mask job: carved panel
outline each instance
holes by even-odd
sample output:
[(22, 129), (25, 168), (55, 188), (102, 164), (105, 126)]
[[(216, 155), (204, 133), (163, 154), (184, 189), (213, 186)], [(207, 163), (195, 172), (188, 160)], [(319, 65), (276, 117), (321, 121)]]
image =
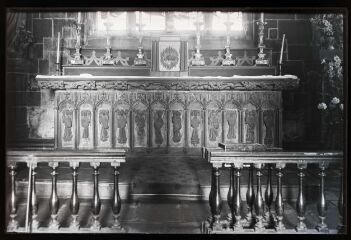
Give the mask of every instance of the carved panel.
[(103, 103), (96, 107), (95, 130), (97, 147), (112, 147), (112, 110), (111, 105), (106, 103)]
[(115, 131), (115, 145), (118, 147), (129, 147), (129, 132), (130, 124), (129, 126), (130, 120), (130, 113), (129, 109), (125, 108), (121, 108), (123, 107), (121, 105), (115, 112), (115, 120), (116, 124)]
[(190, 110), (190, 115), (189, 142), (188, 140), (190, 147), (200, 147), (203, 143), (203, 115), (201, 110)]
[(270, 145), (268, 146), (274, 145), (275, 141), (275, 130), (274, 132), (275, 126), (275, 111), (273, 110), (265, 110), (267, 111), (263, 111), (263, 143), (266, 145)]
[(258, 141), (258, 130), (257, 132), (258, 126), (258, 113), (256, 109), (250, 104), (252, 106), (250, 106), (246, 109), (245, 110), (243, 114), (244, 114), (244, 120), (243, 124), (244, 129), (243, 134), (243, 142), (246, 143), (252, 143), (250, 144), (257, 143)]
[(224, 116), (225, 116), (224, 127), (223, 125), (225, 142), (230, 143), (238, 143), (239, 141), (239, 135), (238, 131), (239, 127), (239, 123), (238, 118), (239, 114), (237, 110), (226, 110)]
[(71, 148), (71, 149), (75, 148), (75, 119), (74, 108), (72, 104), (67, 104), (66, 106), (59, 110), (59, 121), (60, 131), (59, 138), (61, 145), (62, 148)]
[(79, 109), (79, 138), (79, 148), (90, 148), (90, 149), (94, 147), (94, 141), (93, 126), (94, 122), (93, 113), (93, 106), (89, 104), (82, 104)]
[(148, 112), (146, 108), (146, 107), (141, 104), (138, 104), (135, 108), (133, 118), (134, 116), (134, 147), (147, 147), (147, 139), (149, 134), (148, 127)]
[(221, 137), (222, 133), (222, 129), (221, 122), (222, 122), (221, 111), (219, 110), (215, 110), (212, 109), (208, 110), (208, 121), (207, 132), (208, 136), (207, 137), (209, 146), (212, 147), (218, 146), (218, 142), (220, 142), (222, 141)]
[(152, 106), (151, 125), (152, 147), (165, 147), (167, 143), (167, 121), (166, 112), (164, 108), (160, 103), (157, 103)]

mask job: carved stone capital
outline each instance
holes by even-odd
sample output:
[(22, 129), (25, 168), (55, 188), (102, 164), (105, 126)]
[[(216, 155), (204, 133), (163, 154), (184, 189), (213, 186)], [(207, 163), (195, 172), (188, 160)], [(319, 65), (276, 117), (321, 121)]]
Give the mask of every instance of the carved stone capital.
[(90, 166), (94, 168), (95, 169), (100, 167), (100, 162), (98, 161), (92, 161), (91, 163), (90, 161)]
[(280, 163), (276, 163), (276, 168), (281, 169), (285, 168), (286, 164), (281, 162)]
[(74, 169), (78, 168), (80, 164), (78, 161), (70, 161), (69, 164), (70, 167)]
[(120, 166), (120, 162), (116, 161), (112, 161), (114, 162), (111, 162), (111, 167), (114, 167), (115, 168)]
[(58, 167), (59, 163), (60, 162), (53, 161), (49, 161), (48, 164), (48, 166), (54, 169)]

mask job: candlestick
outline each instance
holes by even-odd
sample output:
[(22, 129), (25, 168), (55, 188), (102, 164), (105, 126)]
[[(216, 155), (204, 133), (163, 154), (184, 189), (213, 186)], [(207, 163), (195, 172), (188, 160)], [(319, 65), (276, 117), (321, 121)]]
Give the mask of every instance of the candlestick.
[(283, 53), (284, 45), (285, 38), (285, 34), (283, 34), (282, 44), (281, 48), (280, 57), (279, 63), (282, 64)]
[(78, 16), (77, 23), (80, 24), (81, 22), (81, 12), (78, 12)]
[(60, 32), (58, 32), (57, 45), (57, 58), (56, 63), (59, 63), (60, 61)]
[(264, 13), (261, 13), (261, 22), (264, 22)]

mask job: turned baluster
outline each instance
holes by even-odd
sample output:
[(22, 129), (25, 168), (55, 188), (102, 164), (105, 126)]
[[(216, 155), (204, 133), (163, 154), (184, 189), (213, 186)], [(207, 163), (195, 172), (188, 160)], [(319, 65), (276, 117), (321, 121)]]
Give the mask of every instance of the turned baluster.
[(340, 178), (341, 184), (338, 203), (339, 218), (340, 220), (339, 224), (337, 228), (338, 228), (338, 233), (344, 233), (345, 229), (344, 220), (344, 213), (345, 209), (344, 202), (344, 183), (343, 174), (343, 170), (341, 167), (340, 172)]
[(269, 226), (270, 223), (271, 215), (271, 205), (273, 201), (273, 195), (272, 182), (271, 177), (272, 179), (272, 164), (267, 164), (267, 171), (268, 169), (267, 176), (267, 187), (265, 193), (265, 201), (267, 208), (267, 209), (266, 213), (265, 218)]
[(325, 197), (325, 177), (326, 175), (325, 170), (328, 166), (328, 163), (322, 162), (319, 164), (320, 172), (319, 174), (320, 178), (320, 187), (319, 200), (317, 204), (318, 213), (319, 213), (320, 222), (316, 227), (318, 231), (323, 232), (328, 232), (328, 227), (325, 221), (327, 210), (327, 205)]
[(264, 164), (258, 163), (256, 164), (255, 164), (257, 179), (257, 194), (254, 202), (255, 210), (256, 217), (255, 230), (263, 230), (264, 228), (263, 222), (264, 212), (264, 203), (262, 193), (261, 179), (262, 175), (263, 175), (261, 171)]
[(58, 162), (49, 162), (49, 165), (52, 169), (52, 174), (51, 172), (52, 178), (52, 189), (50, 198), (50, 202), (49, 206), (51, 210), (51, 221), (49, 225), (49, 228), (52, 229), (57, 229), (59, 228), (59, 224), (57, 220), (57, 214), (59, 206), (59, 202), (57, 194), (57, 177), (56, 177), (58, 174), (56, 170), (56, 169), (58, 166)]
[[(213, 202), (213, 194), (215, 191), (215, 171), (213, 167), (211, 169), (211, 186), (209, 196), (209, 203), (211, 211), (212, 211), (213, 207), (214, 209)], [(207, 220), (208, 220), (209, 223), (212, 223), (212, 216), (213, 215), (209, 216)]]
[(236, 185), (234, 194), (233, 207), (233, 213), (235, 217), (234, 230), (242, 230), (243, 228), (242, 224), (241, 223), (241, 214), (242, 210), (241, 201), (241, 195), (240, 191), (241, 189), (240, 182), (241, 170), (243, 166), (242, 164), (234, 164), (235, 166), (235, 179)]
[(227, 201), (230, 211), (230, 213), (228, 215), (228, 220), (230, 223), (233, 219), (233, 207), (234, 189), (234, 167), (231, 163), (230, 168), (230, 175), (229, 188), (227, 196)]
[(297, 212), (298, 223), (295, 229), (299, 232), (300, 231), (305, 231), (306, 229), (306, 224), (304, 223), (305, 217), (305, 212), (306, 208), (305, 203), (305, 199), (303, 185), (303, 179), (305, 175), (303, 170), (307, 168), (307, 163), (299, 163), (297, 165), (299, 173), (298, 172), (299, 180), (299, 191), (297, 200), (296, 204), (296, 208)]
[(36, 194), (36, 186), (35, 181), (36, 179), (35, 174), (36, 176), (36, 172), (35, 170), (37, 166), (37, 162), (33, 162), (31, 163), (27, 163), (32, 165), (31, 182), (32, 187), (31, 188), (32, 190), (30, 196), (31, 194), (31, 212), (32, 216), (31, 223), (31, 228), (33, 229), (37, 229), (39, 226), (38, 217), (37, 212), (38, 214), (38, 202)]
[(212, 221), (211, 225), (212, 229), (221, 230), (220, 217), (221, 210), (222, 206), (222, 203), (220, 193), (220, 170), (221, 164), (216, 165), (214, 164), (213, 163), (214, 172), (214, 176), (215, 178), (213, 187), (212, 198), (211, 210), (212, 216)]
[(114, 168), (114, 184), (113, 197), (112, 201), (113, 201), (112, 205), (112, 209), (114, 221), (114, 223), (112, 227), (113, 228), (121, 229), (121, 225), (119, 220), (121, 207), (121, 199), (119, 193), (119, 169), (120, 164), (117, 162), (112, 162), (110, 166)]
[(72, 169), (72, 191), (71, 200), (70, 204), (72, 217), (71, 228), (77, 230), (75, 229), (79, 229), (78, 213), (79, 209), (79, 200), (77, 190), (77, 182), (78, 172), (79, 162), (70, 162), (70, 166)]
[(282, 178), (283, 174), (282, 171), (285, 166), (285, 164), (283, 163), (278, 163), (276, 164), (277, 174), (277, 194), (275, 202), (276, 222), (275, 227), (276, 231), (280, 231), (285, 229), (285, 227), (283, 223), (284, 205), (282, 193)]
[(92, 207), (93, 216), (94, 220), (92, 225), (91, 228), (96, 230), (100, 230), (101, 226), (101, 225), (98, 219), (101, 207), (101, 201), (99, 196), (98, 183), (98, 179), (99, 171), (98, 171), (100, 164), (100, 162), (91, 162), (90, 165), (94, 170), (93, 174), (94, 176), (94, 184), (93, 203), (93, 209)]
[(249, 171), (248, 184), (248, 188), (246, 194), (247, 209), (247, 213), (245, 217), (249, 224), (251, 223), (252, 217), (253, 206), (255, 198), (255, 195), (253, 187), (253, 166), (254, 165), (250, 164)]
[(9, 166), (10, 170), (9, 173), (11, 177), (11, 188), (10, 207), (10, 220), (8, 224), (7, 231), (15, 231), (18, 227), (18, 221), (15, 219), (17, 215), (17, 204), (16, 191), (15, 187), (16, 187), (15, 181), (16, 169), (16, 162), (10, 162)]

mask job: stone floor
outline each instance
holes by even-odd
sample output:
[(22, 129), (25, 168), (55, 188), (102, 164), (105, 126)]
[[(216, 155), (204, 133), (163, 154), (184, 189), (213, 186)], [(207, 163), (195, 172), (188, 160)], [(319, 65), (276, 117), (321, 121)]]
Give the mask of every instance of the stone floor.
[[(127, 163), (120, 168), (121, 175), (120, 182), (128, 185), (131, 191), (124, 194), (134, 195), (134, 197), (124, 197), (120, 218), (122, 224), (128, 233), (201, 233), (202, 222), (210, 215), (210, 209), (207, 201), (210, 182), (210, 165), (196, 154), (161, 154), (156, 157), (152, 155), (146, 155), (130, 154), (127, 159)], [(316, 202), (318, 195), (318, 185), (319, 181), (318, 170), (315, 166), (310, 166), (306, 172), (306, 186), (315, 186), (306, 190), (307, 207), (306, 214), (306, 223), (309, 228), (314, 228), (318, 221)], [(327, 222), (330, 228), (336, 228), (338, 221), (337, 202), (340, 184), (337, 170), (330, 168), (327, 172), (328, 180), (326, 184), (326, 196), (328, 209)], [(295, 190), (291, 196), (285, 195), (291, 199), (285, 205), (285, 215), (284, 222), (288, 228), (293, 229), (297, 222), (294, 199), (297, 181), (296, 166), (290, 166), (285, 171), (283, 184)], [(82, 200), (79, 213), (81, 227), (87, 227), (91, 225), (90, 199), (83, 197), (85, 190), (78, 189), (78, 194)], [(59, 218), (65, 228), (69, 223), (69, 217), (68, 198), (70, 193), (60, 195), (59, 190), (60, 203)], [(40, 224), (43, 228), (49, 224), (50, 215), (48, 205), (48, 197), (40, 198), (39, 209), (39, 218)], [(110, 201), (101, 197), (103, 201), (100, 217), (102, 226), (107, 227), (113, 224), (113, 219), (110, 207)], [(223, 203), (222, 218), (226, 219), (226, 214), (229, 213), (226, 198), (229, 175), (227, 170), (223, 172), (221, 180)], [(50, 168), (43, 164), (38, 170), (37, 181), (46, 183), (47, 192), (51, 193), (51, 182)], [(66, 165), (62, 165), (59, 169), (58, 186), (63, 182), (67, 181), (68, 189), (71, 189), (71, 169)], [(88, 182), (91, 186), (92, 170), (88, 165), (81, 165), (79, 172), (79, 182)], [(100, 184), (112, 182), (112, 169), (107, 166), (100, 168)], [(17, 215), (21, 226), (24, 226), (25, 212), (25, 200), (21, 199)], [(27, 179), (27, 171), (25, 167), (17, 173), (18, 186)], [(243, 171), (242, 182), (243, 188), (247, 183), (247, 171)], [(245, 189), (242, 189), (242, 198), (245, 202)], [(25, 189), (19, 189), (18, 192), (26, 192)], [(275, 175), (273, 179), (275, 185)]]

